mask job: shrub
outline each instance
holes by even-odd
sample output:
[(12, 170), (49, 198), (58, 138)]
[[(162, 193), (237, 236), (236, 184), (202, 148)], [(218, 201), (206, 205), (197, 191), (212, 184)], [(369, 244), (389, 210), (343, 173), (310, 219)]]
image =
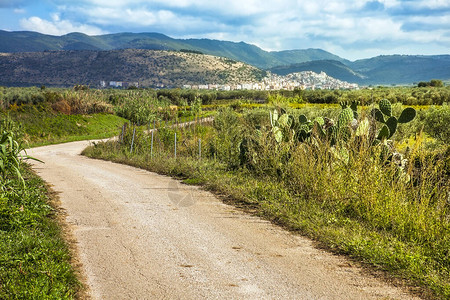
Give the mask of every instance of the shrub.
[(439, 107), (431, 107), (426, 113), (424, 120), (424, 128), (425, 132), (429, 134), (429, 135), (443, 143), (448, 145), (450, 142), (450, 105), (443, 105)]

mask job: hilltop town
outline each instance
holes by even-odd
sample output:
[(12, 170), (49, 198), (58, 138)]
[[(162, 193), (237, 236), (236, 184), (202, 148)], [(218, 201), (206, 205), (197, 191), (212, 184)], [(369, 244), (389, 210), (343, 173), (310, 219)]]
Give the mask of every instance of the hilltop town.
[(304, 72), (292, 73), (284, 76), (273, 74), (269, 72), (267, 74), (260, 82), (251, 82), (235, 84), (221, 84), (223, 85), (215, 84), (191, 85), (183, 85), (184, 89), (218, 90), (294, 90), (295, 88), (315, 90), (316, 89), (359, 89), (358, 84), (342, 81), (329, 76), (324, 71), (319, 74), (311, 71), (302, 71)]

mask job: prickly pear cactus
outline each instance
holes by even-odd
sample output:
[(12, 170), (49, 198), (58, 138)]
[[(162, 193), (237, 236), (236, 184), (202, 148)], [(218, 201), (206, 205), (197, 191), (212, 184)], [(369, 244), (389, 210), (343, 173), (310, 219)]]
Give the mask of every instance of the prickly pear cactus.
[(348, 101), (343, 101), (338, 104), (340, 104), (342, 109), (351, 108), (353, 112), (353, 116), (356, 120), (358, 118), (357, 107), (360, 103), (359, 101), (353, 101), (349, 103)]
[(299, 116), (299, 123), (302, 124), (307, 123), (308, 121), (307, 117), (306, 116), (302, 114), (302, 115)]
[[(326, 138), (326, 133), (324, 129), (323, 128), (324, 124), (322, 122), (322, 124), (316, 119), (314, 121), (313, 131), (317, 134), (319, 138), (323, 139)], [(322, 120), (324, 123), (323, 117)]]
[(386, 99), (383, 99), (379, 101), (379, 107), (382, 113), (390, 117), (392, 114), (392, 106), (390, 101)]
[(359, 101), (352, 101), (350, 105), (350, 107), (355, 113), (357, 110), (357, 105), (361, 104), (360, 103)]
[(277, 126), (274, 126), (272, 129), (273, 135), (274, 133), (275, 140), (280, 144), (283, 139), (283, 133), (281, 129)]
[(336, 125), (331, 125), (331, 126), (327, 128), (327, 136), (329, 141), (331, 145), (335, 145), (338, 137), (338, 129)]
[(396, 131), (399, 123), (406, 123), (411, 121), (415, 118), (416, 114), (416, 110), (413, 108), (407, 108), (403, 110), (399, 118), (392, 116), (392, 106), (389, 100), (385, 99), (379, 101), (379, 109), (375, 108), (372, 110), (371, 114), (375, 119), (377, 121), (385, 124), (380, 131), (377, 138), (378, 140), (390, 139)]
[(292, 125), (292, 120), (288, 114), (284, 114), (279, 117), (278, 122), (279, 126), (284, 128), (286, 129), (291, 127)]
[(316, 122), (321, 126), (324, 126), (325, 122), (324, 118), (322, 117), (316, 117), (313, 121), (313, 123)]
[(409, 107), (405, 109), (404, 109), (401, 114), (399, 118), (398, 119), (398, 123), (407, 123), (411, 121), (415, 118), (416, 114), (416, 110), (413, 108)]
[(376, 121), (383, 123), (385, 123), (385, 119), (383, 114), (380, 109), (374, 108), (371, 113), (373, 117), (374, 117)]
[(396, 117), (392, 116), (385, 122), (386, 125), (389, 129), (389, 134), (388, 139), (391, 138), (396, 131), (398, 123), (398, 121)]
[(389, 138), (390, 134), (389, 128), (385, 125), (383, 125), (383, 126), (379, 133), (377, 137), (377, 140), (384, 140)]
[(270, 119), (271, 125), (272, 127), (276, 125), (276, 123), (278, 120), (278, 111), (275, 109), (274, 111), (270, 113)]
[(347, 107), (348, 108), (343, 109), (340, 114), (338, 118), (338, 128), (340, 129), (346, 127), (353, 119), (353, 113), (352, 109)]

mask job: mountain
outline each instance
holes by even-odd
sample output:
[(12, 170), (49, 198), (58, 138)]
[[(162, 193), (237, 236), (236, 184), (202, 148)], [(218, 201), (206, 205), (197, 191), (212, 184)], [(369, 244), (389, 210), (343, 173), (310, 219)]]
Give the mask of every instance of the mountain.
[(255, 66), (264, 69), (280, 65), (285, 65), (293, 63), (300, 63), (312, 60), (321, 60), (325, 59), (342, 61), (346, 60), (323, 50), (317, 49), (292, 50), (288, 51), (276, 51), (268, 52), (256, 46), (242, 42), (238, 43), (234, 42), (205, 39), (175, 39), (159, 33), (122, 33), (94, 36), (90, 36), (80, 33), (72, 33), (61, 36), (55, 36), (26, 31), (18, 32), (0, 31), (0, 52), (6, 53), (23, 52), (57, 51), (60, 50), (106, 50), (129, 49), (166, 50), (181, 50), (183, 49), (197, 51), (207, 54), (225, 57), (247, 63)]
[(23, 86), (34, 85), (63, 86), (73, 86), (78, 84), (96, 86), (102, 81), (112, 81), (139, 82), (140, 85), (154, 87), (163, 85), (169, 87), (179, 87), (186, 84), (193, 85), (213, 83), (222, 84), (227, 84), (258, 81), (265, 76), (265, 72), (247, 64), (226, 58), (194, 53), (154, 50), (131, 49), (123, 50), (95, 51), (82, 50), (72, 51), (56, 51), (9, 53), (0, 53), (0, 85), (12, 86), (17, 85)]
[[(80, 33), (72, 33), (61, 36), (46, 35), (34, 32), (9, 32), (0, 30), (0, 53), (36, 52), (51, 51), (87, 51), (108, 51), (126, 49), (132, 49), (190, 51), (212, 55), (246, 63), (261, 69), (270, 70), (274, 73), (285, 74), (289, 72), (314, 71), (318, 73), (322, 71), (337, 79), (362, 85), (371, 85), (410, 84), (421, 81), (429, 81), (433, 79), (450, 80), (450, 55), (435, 55), (431, 56), (411, 55), (398, 55), (380, 56), (354, 61), (350, 61), (328, 52), (320, 49), (312, 49), (277, 51), (266, 51), (256, 46), (242, 42), (235, 42), (206, 39), (175, 39), (159, 33), (122, 33), (91, 36)], [(74, 53), (68, 52), (72, 57)]]
[(411, 55), (391, 55), (387, 56), (378, 56), (373, 58), (360, 60), (346, 64), (356, 72), (365, 76), (366, 78), (363, 82), (366, 84), (405, 84), (423, 81), (429, 81), (432, 79), (441, 79), (445, 80), (450, 79), (450, 55), (435, 55), (431, 56)]
[(316, 73), (324, 72), (328, 75), (337, 79), (353, 83), (357, 83), (361, 82), (365, 80), (365, 76), (352, 70), (351, 68), (340, 62), (335, 60), (318, 60), (314, 61), (310, 61), (298, 64), (294, 64), (285, 66), (280, 66), (269, 69), (272, 73), (280, 75), (286, 75), (292, 73), (307, 71), (312, 71)]
[(330, 61), (334, 60), (346, 64), (351, 62), (336, 55), (330, 53), (321, 49), (310, 49), (303, 50), (289, 50), (274, 52), (270, 52), (282, 62), (284, 63), (278, 65), (286, 65), (294, 63), (292, 62), (300, 63), (323, 60)]
[(403, 84), (410, 84), (422, 81), (429, 81), (432, 79), (439, 79), (446, 80), (450, 79), (450, 55), (419, 56), (409, 55), (390, 55), (388, 56), (380, 56), (368, 59), (358, 60), (354, 62), (346, 61), (342, 62), (334, 60), (318, 60), (297, 64), (276, 67), (269, 69), (272, 73), (283, 75), (294, 72), (309, 71), (313, 71), (317, 73), (324, 72), (337, 79), (362, 85), (380, 85)]

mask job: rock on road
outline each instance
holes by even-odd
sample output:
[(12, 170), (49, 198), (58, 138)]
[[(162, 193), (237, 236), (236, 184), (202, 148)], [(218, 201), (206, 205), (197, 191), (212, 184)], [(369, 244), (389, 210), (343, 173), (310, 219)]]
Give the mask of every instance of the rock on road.
[(29, 149), (27, 153), (46, 163), (32, 162), (33, 168), (59, 195), (62, 207), (67, 213), (66, 221), (72, 229), (91, 299), (416, 299), (406, 291), (366, 274), (349, 260), (315, 248), (310, 240), (287, 232), (259, 218), (249, 215), (223, 203), (210, 193), (191, 186), (182, 185), (170, 178), (127, 166), (83, 157), (79, 154), (89, 143), (85, 141)]

